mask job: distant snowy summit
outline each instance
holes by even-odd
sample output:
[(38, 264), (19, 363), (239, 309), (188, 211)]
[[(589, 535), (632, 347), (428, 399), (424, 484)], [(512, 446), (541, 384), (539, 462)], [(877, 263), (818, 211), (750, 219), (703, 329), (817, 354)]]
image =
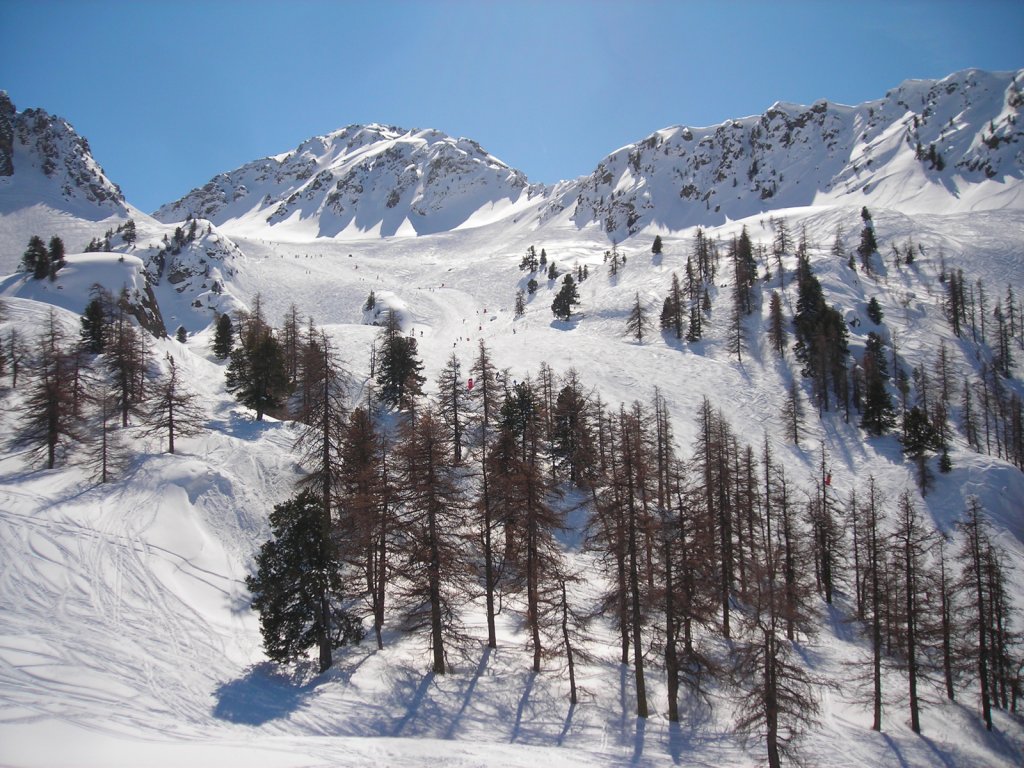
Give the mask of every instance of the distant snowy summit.
[(8, 211), (21, 206), (43, 203), (53, 208), (90, 220), (101, 220), (113, 215), (126, 216), (128, 212), (124, 198), (119, 187), (109, 179), (93, 157), (87, 140), (79, 135), (67, 121), (40, 109), (27, 109), (19, 113), (5, 91), (0, 91), (0, 211)]
[(820, 101), (809, 107), (777, 103), (763, 114), (704, 128), (673, 127), (656, 132), (640, 142), (622, 148), (602, 160), (591, 175), (581, 180), (576, 198), (559, 202), (578, 226), (597, 222), (610, 234), (625, 236), (654, 223), (673, 230), (698, 224), (713, 225), (775, 209), (822, 204), (871, 204), (911, 212), (943, 212), (1024, 206), (1020, 183), (1024, 175), (1024, 124), (1019, 121), (1024, 98), (1024, 70), (1000, 74), (968, 69), (939, 81), (907, 81), (878, 100), (852, 107)]
[(676, 230), (698, 224), (710, 225), (782, 208), (820, 204), (872, 204), (913, 212), (938, 212), (1000, 208), (1024, 208), (1024, 124), (1018, 123), (1024, 96), (1024, 71), (1000, 73), (967, 70), (937, 81), (907, 81), (878, 100), (852, 107), (821, 101), (809, 106), (776, 103), (763, 114), (704, 128), (677, 127), (660, 130), (603, 158), (590, 175), (551, 186), (528, 184), (526, 177), (483, 150), (477, 143), (430, 130), (407, 130), (383, 125), (353, 126), (307, 141), (289, 153), (256, 161), (222, 175), (153, 214), (163, 222), (180, 221), (192, 214), (231, 227), (296, 227), (316, 236), (380, 236), (434, 233), (503, 219), (600, 227), (619, 240), (650, 225)]
[(318, 236), (358, 233), (385, 236), (400, 234), (429, 234), (458, 228), (483, 211), (492, 211), (499, 217), (521, 200), (544, 192), (543, 188), (530, 187), (524, 175), (495, 158), (470, 139), (456, 139), (434, 130), (410, 130), (374, 124), (365, 126), (355, 125), (307, 140), (291, 152), (259, 160), (219, 176), (177, 201), (161, 207), (153, 216), (164, 222), (180, 221), (190, 215), (208, 219), (219, 225), (229, 222), (250, 222), (260, 225), (298, 227)]

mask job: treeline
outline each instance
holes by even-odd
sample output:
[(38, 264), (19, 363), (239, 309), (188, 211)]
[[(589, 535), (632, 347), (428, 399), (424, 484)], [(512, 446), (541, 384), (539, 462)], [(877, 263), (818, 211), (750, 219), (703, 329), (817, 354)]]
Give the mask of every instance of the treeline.
[[(274, 538), (263, 545), (249, 581), (269, 657), (285, 662), (317, 647), (322, 671), (331, 666), (335, 648), (362, 639), (364, 622), (382, 648), (385, 627), (416, 632), (428, 639), (433, 673), (444, 674), (470, 639), (463, 620), (473, 602), (486, 616), (486, 645), (496, 647), (495, 618), (500, 606), (521, 615), (534, 670), (567, 674), (571, 699), (577, 698), (576, 669), (596, 642), (589, 627), (598, 615), (614, 622), (619, 660), (633, 670), (638, 716), (649, 715), (648, 679), (665, 675), (669, 718), (677, 721), (684, 696), (710, 702), (713, 689), (733, 692), (739, 731), (764, 736), (770, 765), (796, 748), (798, 734), (815, 723), (820, 689), (838, 682), (818, 675), (802, 661), (827, 605), (859, 626), (870, 654), (851, 673), (865, 677), (879, 730), (885, 708), (904, 700), (917, 731), (922, 688), (956, 698), (977, 684), (987, 727), (993, 706), (1015, 711), (1022, 691), (1021, 658), (1008, 597), (1006, 565), (975, 499), (964, 513), (957, 550), (922, 515), (911, 492), (885, 500), (870, 477), (863, 492), (841, 499), (832, 486), (823, 448), (815, 483), (803, 487), (779, 459), (767, 434), (761, 446), (744, 445), (720, 410), (704, 399), (693, 444), (680, 453), (665, 398), (656, 390), (652, 404), (608, 405), (571, 370), (559, 377), (548, 365), (521, 382), (497, 370), (483, 341), (466, 369), (454, 353), (438, 376), (436, 397), (424, 397), (414, 338), (404, 336), (392, 317), (375, 343), (374, 387), (358, 405), (347, 406), (348, 377), (329, 337), (309, 324), (298, 345), (290, 408), (303, 427), (296, 445), (307, 473), (295, 496), (273, 511)], [(575, 585), (585, 577), (562, 543), (569, 509), (585, 508), (584, 555), (600, 566), (608, 587), (598, 605), (583, 601)]]

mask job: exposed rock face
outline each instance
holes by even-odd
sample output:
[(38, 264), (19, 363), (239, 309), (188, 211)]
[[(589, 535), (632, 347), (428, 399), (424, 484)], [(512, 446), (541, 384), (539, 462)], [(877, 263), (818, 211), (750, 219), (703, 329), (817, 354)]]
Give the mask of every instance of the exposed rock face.
[(383, 125), (354, 125), (328, 135), (311, 138), (289, 153), (259, 160), (219, 176), (175, 202), (161, 207), (153, 216), (165, 222), (181, 221), (189, 215), (206, 218), (219, 225), (231, 219), (254, 217), (272, 226), (287, 222), (315, 222), (317, 234), (331, 236), (351, 226), (363, 231), (379, 228), (381, 235), (393, 234), (405, 226), (420, 234), (454, 229), (482, 208), (539, 193), (542, 188), (529, 186), (524, 175), (485, 152), (475, 141), (456, 139), (433, 130), (411, 131)]
[(12, 176), (14, 171), (13, 150), (15, 109), (6, 92), (0, 91), (0, 176)]
[(124, 198), (119, 187), (108, 179), (103, 170), (93, 157), (87, 140), (79, 135), (67, 121), (40, 109), (27, 109), (19, 113), (5, 92), (0, 92), (0, 177), (13, 177), (17, 181), (24, 180), (26, 184), (36, 184), (30, 177), (43, 177), (44, 183), (31, 187), (39, 191), (49, 191), (51, 197), (96, 207), (100, 216), (127, 215)]
[(994, 73), (968, 70), (937, 81), (908, 81), (876, 101), (852, 107), (819, 102), (809, 107), (777, 103), (763, 114), (706, 128), (675, 127), (659, 131), (606, 157), (578, 186), (572, 217), (579, 226), (599, 222), (609, 234), (625, 237), (654, 222), (674, 228), (743, 217), (767, 210), (841, 200), (856, 195), (859, 200), (900, 203), (929, 186), (945, 189), (952, 198), (989, 179), (1024, 179), (1024, 124), (1019, 120), (1024, 90), (1024, 73)]

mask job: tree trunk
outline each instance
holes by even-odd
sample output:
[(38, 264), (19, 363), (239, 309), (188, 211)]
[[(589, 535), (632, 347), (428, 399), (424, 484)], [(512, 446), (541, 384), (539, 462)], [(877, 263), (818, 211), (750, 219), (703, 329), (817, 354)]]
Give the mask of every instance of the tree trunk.
[(570, 701), (571, 705), (577, 705), (577, 689), (575, 675), (574, 659), (568, 621), (569, 615), (565, 584), (565, 580), (560, 580), (562, 620), (562, 627), (563, 639), (565, 646), (570, 685)]
[(915, 599), (916, 583), (913, 562), (912, 542), (908, 531), (905, 547), (905, 567), (906, 589), (905, 603), (907, 614), (907, 653), (909, 702), (911, 718), (911, 727), (914, 733), (920, 734), (919, 706), (917, 688), (916, 631), (916, 603)]
[(781, 763), (778, 742), (778, 718), (777, 681), (776, 666), (777, 662), (776, 639), (773, 632), (765, 630), (765, 666), (764, 675), (765, 695), (764, 702), (766, 723), (766, 743), (768, 755), (768, 763), (770, 768), (781, 768)]
[(486, 644), (490, 648), (496, 648), (495, 605), (494, 597), (495, 585), (492, 534), (493, 525), (489, 494), (487, 463), (487, 430), (485, 422), (483, 431), (481, 464), (482, 470), (482, 499), (484, 518), (484, 554), (486, 615), (488, 639)]
[(429, 592), (431, 619), (433, 662), (432, 672), (443, 675), (446, 671), (442, 629), (440, 585), (440, 556), (437, 537), (436, 522), (436, 513), (432, 503), (428, 503), (427, 513), (428, 517), (428, 530), (430, 554), (429, 575)]

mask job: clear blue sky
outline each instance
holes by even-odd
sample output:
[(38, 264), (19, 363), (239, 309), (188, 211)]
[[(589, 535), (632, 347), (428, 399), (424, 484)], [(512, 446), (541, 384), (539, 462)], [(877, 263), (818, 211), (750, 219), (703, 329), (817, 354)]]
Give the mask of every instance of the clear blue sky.
[(1024, 67), (1024, 2), (1018, 0), (899, 2), (820, 0), (816, 2), (598, 2), (548, 0), (509, 2), (331, 2), (311, 0), (211, 2), (0, 0), (0, 84), (19, 109), (38, 106), (68, 119), (89, 141), (97, 159), (134, 205), (149, 211), (248, 161), (289, 150), (306, 138), (354, 123), (379, 122), (410, 128), (433, 128), (472, 139), (534, 181), (549, 183), (589, 173), (603, 156), (662, 127), (679, 124), (699, 126), (761, 112), (777, 100), (809, 104), (820, 98), (851, 104), (879, 97), (906, 78), (938, 78), (967, 67), (1007, 71)]

